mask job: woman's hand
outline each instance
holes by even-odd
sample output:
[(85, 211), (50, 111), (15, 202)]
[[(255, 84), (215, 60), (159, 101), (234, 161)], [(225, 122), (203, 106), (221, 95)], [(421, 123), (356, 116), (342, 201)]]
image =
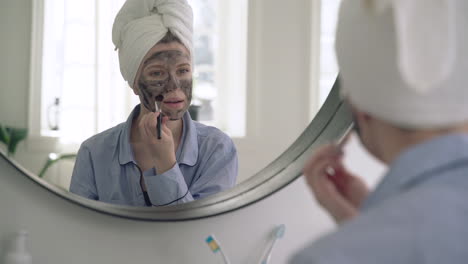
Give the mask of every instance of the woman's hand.
[(163, 117), (161, 127), (161, 139), (157, 139), (157, 131), (156, 127), (157, 123), (157, 118), (161, 112), (149, 112), (141, 118), (138, 124), (138, 128), (143, 145), (146, 151), (151, 158), (151, 161), (155, 168), (158, 174), (162, 174), (172, 168), (176, 162), (173, 136), (171, 130), (167, 126), (168, 117)]
[(303, 172), (307, 182), (313, 191), (313, 193), (319, 204), (329, 212), (338, 223), (351, 219), (358, 214), (358, 210), (364, 200), (368, 195), (369, 191), (364, 182), (358, 177), (352, 174), (344, 168), (342, 161), (343, 153), (340, 147), (334, 144), (328, 144), (318, 149), (306, 164)]

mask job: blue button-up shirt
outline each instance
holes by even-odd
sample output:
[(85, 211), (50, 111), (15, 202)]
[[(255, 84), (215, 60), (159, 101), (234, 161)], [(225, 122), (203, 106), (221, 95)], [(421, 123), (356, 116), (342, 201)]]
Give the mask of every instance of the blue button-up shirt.
[[(147, 193), (152, 204), (156, 206), (185, 203), (211, 195), (235, 186), (238, 169), (238, 162), (236, 149), (231, 139), (219, 129), (201, 124), (192, 120), (188, 112), (183, 117), (183, 129), (181, 141), (176, 152), (176, 164), (170, 170), (158, 175), (154, 168), (147, 171), (142, 172), (147, 189)], [(133, 118), (139, 113), (139, 105), (132, 112), (126, 122), (96, 135), (83, 142), (78, 153), (71, 181), (70, 191), (87, 198), (119, 205), (145, 206), (145, 198), (140, 183), (140, 172), (135, 161), (130, 141), (130, 135)]]
[(361, 214), (354, 219), (344, 224), (334, 233), (316, 241), (295, 255), (291, 263), (297, 264), (301, 263), (354, 264), (376, 264), (413, 264), (468, 263), (468, 134), (452, 134), (421, 143), (407, 150), (395, 160), (386, 176), (364, 203)]

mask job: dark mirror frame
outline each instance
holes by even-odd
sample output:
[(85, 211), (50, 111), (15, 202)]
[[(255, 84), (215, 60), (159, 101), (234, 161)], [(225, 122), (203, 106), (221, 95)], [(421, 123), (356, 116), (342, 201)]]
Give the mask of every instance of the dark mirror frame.
[(299, 137), (285, 152), (263, 169), (242, 183), (227, 191), (199, 200), (185, 204), (165, 207), (151, 207), (145, 208), (114, 205), (87, 199), (71, 193), (38, 177), (24, 168), (0, 150), (0, 156), (11, 164), (22, 174), (30, 180), (42, 187), (47, 191), (51, 192), (61, 198), (94, 211), (118, 217), (136, 220), (149, 221), (186, 221), (220, 215), (250, 205), (271, 195), (285, 187), (302, 175), (302, 169), (305, 162), (317, 147), (327, 142), (334, 141), (343, 137), (352, 128), (352, 118), (349, 110), (339, 95), (339, 83), (338, 77), (323, 106), (313, 120)]

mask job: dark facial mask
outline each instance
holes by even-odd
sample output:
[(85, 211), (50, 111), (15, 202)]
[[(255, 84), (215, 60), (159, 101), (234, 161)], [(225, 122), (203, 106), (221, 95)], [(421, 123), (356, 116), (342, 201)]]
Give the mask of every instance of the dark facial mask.
[[(157, 52), (145, 61), (143, 70), (138, 80), (138, 85), (140, 92), (141, 101), (145, 107), (151, 111), (155, 111), (155, 107), (154, 104), (155, 100), (163, 98), (167, 94), (179, 88), (185, 94), (187, 101), (187, 108), (190, 104), (192, 96), (192, 78), (190, 66), (190, 57), (180, 51), (174, 50)], [(187, 63), (187, 65), (177, 68), (178, 65), (183, 65)], [(184, 110), (180, 112), (184, 112), (188, 109), (184, 109)]]

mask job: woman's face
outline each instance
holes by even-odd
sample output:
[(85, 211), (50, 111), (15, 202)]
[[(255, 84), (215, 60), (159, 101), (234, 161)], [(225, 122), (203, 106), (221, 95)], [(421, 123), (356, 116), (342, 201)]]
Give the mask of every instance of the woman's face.
[(162, 112), (172, 120), (180, 119), (187, 110), (190, 105), (192, 96), (192, 73), (191, 56), (188, 50), (181, 44), (177, 42), (172, 42), (165, 44), (157, 44), (148, 52), (139, 68), (133, 89), (135, 93), (139, 96), (141, 104), (149, 111), (156, 111), (154, 103), (157, 102)]

